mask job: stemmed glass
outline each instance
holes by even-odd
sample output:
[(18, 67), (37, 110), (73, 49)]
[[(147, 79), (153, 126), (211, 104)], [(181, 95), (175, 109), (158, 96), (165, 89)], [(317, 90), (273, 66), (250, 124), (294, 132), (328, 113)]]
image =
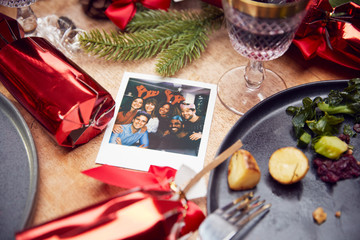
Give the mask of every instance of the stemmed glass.
[(37, 26), (37, 19), (35, 15), (30, 6), (32, 4), (38, 0), (0, 0), (0, 5), (2, 5), (8, 7), (17, 8), (17, 20), (19, 23), (23, 28), (25, 33), (31, 33), (35, 31)]
[(35, 36), (45, 38), (57, 48), (64, 53), (67, 57), (72, 58), (76, 56), (80, 49), (80, 44), (77, 38), (78, 34), (83, 32), (83, 30), (76, 27), (72, 20), (64, 16), (58, 17), (55, 15), (51, 15), (40, 18), (37, 18), (31, 8), (30, 5), (36, 2), (38, 0), (0, 0), (0, 5), (13, 8), (17, 8), (17, 15), (16, 20), (22, 27), (24, 31), (26, 37), (31, 37)]
[(277, 58), (283, 55), (289, 47), (294, 37), (295, 33), (305, 14), (309, 0), (222, 0), (228, 31), (231, 43), (234, 49), (243, 56), (249, 59), (247, 66), (243, 66), (232, 69), (225, 73), (221, 78), (218, 84), (218, 96), (222, 103), (229, 109), (237, 114), (242, 115), (253, 106), (264, 99), (282, 90), (286, 89), (286, 84), (282, 78), (273, 71), (264, 68), (264, 61), (269, 61)]

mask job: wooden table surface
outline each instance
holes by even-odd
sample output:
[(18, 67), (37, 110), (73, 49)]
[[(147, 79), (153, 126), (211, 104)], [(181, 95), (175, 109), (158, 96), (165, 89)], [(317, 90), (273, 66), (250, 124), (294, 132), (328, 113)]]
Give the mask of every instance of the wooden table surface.
[[(34, 211), (34, 217), (31, 226), (46, 222), (108, 198), (122, 191), (121, 189), (107, 185), (84, 175), (81, 171), (95, 167), (95, 160), (103, 137), (103, 133), (96, 137), (88, 143), (74, 149), (68, 149), (57, 145), (48, 134), (32, 116), (19, 104), (1, 84), (0, 91), (14, 103), (25, 119), (33, 135), (38, 155), (39, 173), (37, 199)], [(265, 64), (286, 80), (288, 87), (316, 81), (340, 79), (348, 79), (360, 76), (359, 71), (351, 70), (319, 58), (308, 61), (304, 60), (299, 50), (292, 45), (284, 56)], [(236, 52), (230, 44), (226, 30), (222, 29), (211, 35), (206, 50), (199, 59), (177, 73), (174, 77), (208, 83), (216, 84), (223, 73), (234, 67), (246, 64), (247, 60)], [(104, 87), (115, 99), (124, 71), (156, 75), (155, 68), (156, 59), (145, 60), (134, 62), (116, 62), (103, 60), (92, 56), (88, 56), (80, 58), (73, 58), (75, 62)], [(86, 30), (96, 29), (115, 30), (115, 26), (111, 21), (93, 19), (85, 15), (78, 0), (59, 1), (55, 0), (39, 0), (32, 7), (38, 18), (53, 14), (68, 17), (73, 20), (77, 27)], [(224, 137), (239, 118), (239, 116), (227, 110), (217, 98), (210, 133), (206, 155), (205, 164), (212, 161)], [(15, 9), (0, 7), (0, 12), (15, 18), (16, 13)], [(195, 199), (206, 214), (206, 198)]]

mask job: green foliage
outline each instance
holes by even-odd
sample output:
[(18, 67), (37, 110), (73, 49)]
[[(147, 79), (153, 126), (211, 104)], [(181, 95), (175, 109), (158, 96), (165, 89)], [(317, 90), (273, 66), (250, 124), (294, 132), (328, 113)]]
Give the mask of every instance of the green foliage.
[(336, 7), (346, 3), (349, 2), (353, 2), (359, 5), (360, 5), (360, 0), (351, 0), (353, 1), (349, 0), (329, 0), (329, 4), (330, 3), (332, 7)]
[(315, 120), (310, 120), (306, 121), (307, 125), (312, 132), (318, 135), (333, 135), (337, 133), (338, 133), (338, 131), (337, 126), (344, 121), (344, 117), (338, 117), (333, 115), (329, 115), (326, 111), (325, 113), (326, 114), (319, 119)]
[[(317, 141), (320, 136), (337, 134), (340, 126), (344, 119), (343, 115), (347, 115), (354, 119), (354, 123), (360, 122), (360, 78), (355, 78), (350, 80), (347, 87), (342, 90), (331, 90), (326, 98), (316, 97), (313, 100), (306, 96), (302, 101), (302, 106), (297, 107), (295, 106), (289, 106), (286, 110), (287, 114), (292, 115), (292, 123), (295, 135), (300, 146), (306, 147), (309, 142), (307, 133), (311, 135), (313, 143)], [(353, 137), (356, 135), (351, 131), (351, 127), (345, 125), (344, 128), (343, 133)]]
[(129, 61), (149, 58), (157, 56), (158, 60), (156, 66), (156, 71), (163, 76), (171, 76), (190, 63), (199, 58), (207, 46), (208, 34), (222, 26), (224, 21), (223, 13), (221, 9), (209, 5), (205, 5), (200, 12), (180, 11), (171, 10), (167, 11), (153, 10), (139, 11), (127, 26), (126, 33), (112, 31), (110, 34), (96, 29), (81, 35), (79, 39), (82, 47), (88, 52), (108, 60), (121, 61)]

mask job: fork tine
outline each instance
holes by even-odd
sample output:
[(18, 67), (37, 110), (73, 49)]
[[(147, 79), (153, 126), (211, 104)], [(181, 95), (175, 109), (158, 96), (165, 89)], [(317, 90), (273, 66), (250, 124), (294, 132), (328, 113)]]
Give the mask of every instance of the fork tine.
[[(263, 200), (259, 202), (259, 197), (257, 197), (251, 200), (254, 200), (250, 202), (250, 200), (244, 207), (242, 211), (237, 211), (237, 214), (233, 214), (233, 216), (232, 217), (227, 220), (232, 223), (236, 223), (238, 221), (248, 213), (255, 208), (260, 206), (264, 204), (265, 200)], [(253, 202), (255, 203), (252, 203)]]
[(227, 211), (238, 204), (239, 203), (245, 200), (245, 199), (252, 198), (253, 196), (253, 192), (249, 192), (245, 194), (238, 198), (226, 205), (220, 208), (216, 209), (214, 213), (218, 214), (222, 214), (222, 213)]
[(253, 203), (257, 203), (259, 199), (259, 195), (258, 197), (252, 198), (253, 199), (247, 198), (245, 199), (236, 205), (236, 207), (230, 209), (223, 213), (223, 216), (224, 218), (229, 220), (234, 218), (237, 216), (242, 214), (243, 212), (244, 214), (249, 211), (245, 211), (249, 208), (249, 205)]
[(228, 204), (223, 207), (218, 209), (219, 211), (219, 209), (223, 211), (227, 210), (227, 209), (231, 208), (231, 206), (235, 205), (240, 202), (250, 197), (251, 199), (253, 196), (253, 192), (249, 192), (245, 194), (234, 200)]
[[(245, 225), (257, 216), (268, 211), (271, 205), (272, 204), (268, 204), (264, 205), (265, 200), (259, 201), (260, 196), (254, 197), (253, 192), (248, 192), (250, 193), (245, 194), (221, 208), (219, 208), (209, 215), (199, 227), (199, 232), (201, 239), (206, 240), (228, 240), (233, 238)], [(257, 219), (260, 220), (261, 218)]]
[(269, 203), (265, 205), (263, 205), (254, 212), (249, 215), (245, 218), (240, 221), (241, 222), (236, 223), (236, 226), (240, 228), (241, 228), (250, 221), (254, 218), (260, 214), (264, 212), (265, 214), (268, 213), (269, 210), (271, 206), (271, 204)]

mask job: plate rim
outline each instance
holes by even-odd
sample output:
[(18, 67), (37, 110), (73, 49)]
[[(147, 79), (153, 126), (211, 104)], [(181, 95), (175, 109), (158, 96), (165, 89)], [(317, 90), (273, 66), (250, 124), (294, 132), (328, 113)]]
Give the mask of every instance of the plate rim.
[(25, 203), (25, 207), (22, 214), (22, 218), (18, 227), (20, 231), (21, 230), (29, 226), (33, 216), (36, 199), (37, 190), (38, 184), (38, 158), (35, 143), (33, 137), (29, 128), (25, 120), (18, 109), (16, 107), (7, 97), (0, 92), (0, 101), (2, 110), (8, 114), (8, 117), (17, 128), (22, 140), (25, 146), (26, 151), (29, 165), (29, 189)]
[[(236, 123), (233, 125), (225, 136), (218, 149), (216, 153), (215, 157), (219, 155), (223, 151), (225, 150), (225, 146), (227, 142), (231, 141), (231, 136), (235, 129), (244, 121), (251, 116), (252, 112), (255, 112), (259, 108), (268, 103), (274, 99), (285, 94), (289, 94), (292, 92), (300, 90), (298, 89), (308, 88), (315, 85), (320, 85), (318, 86), (329, 84), (347, 84), (349, 81), (349, 79), (343, 79), (339, 80), (326, 80), (307, 83), (294, 86), (281, 91), (265, 99), (254, 106), (238, 119)], [(211, 190), (214, 180), (214, 175), (217, 167), (210, 172), (209, 177), (207, 189), (206, 200), (207, 198), (206, 205), (206, 209), (208, 214), (214, 211), (211, 206), (212, 203), (210, 193), (211, 195)], [(222, 164), (226, 164), (225, 160)]]

